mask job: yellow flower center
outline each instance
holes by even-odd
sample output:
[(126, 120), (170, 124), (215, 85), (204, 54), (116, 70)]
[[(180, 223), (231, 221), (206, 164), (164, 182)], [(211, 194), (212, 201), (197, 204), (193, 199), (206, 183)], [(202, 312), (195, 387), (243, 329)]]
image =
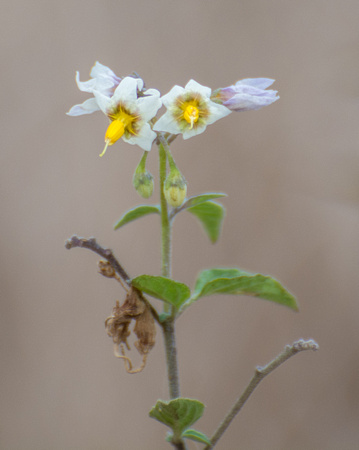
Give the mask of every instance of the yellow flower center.
[(116, 113), (109, 116), (112, 121), (108, 127), (105, 136), (105, 147), (103, 151), (100, 155), (101, 158), (105, 153), (108, 147), (112, 145), (123, 136), (126, 130), (132, 134), (136, 134), (133, 128), (132, 123), (138, 119), (138, 116), (133, 115), (129, 114), (121, 108)]
[(185, 107), (184, 111), (183, 116), (186, 121), (190, 124), (190, 129), (194, 128), (193, 127), (193, 124), (197, 122), (199, 117), (199, 109), (195, 106), (191, 104), (189, 104)]

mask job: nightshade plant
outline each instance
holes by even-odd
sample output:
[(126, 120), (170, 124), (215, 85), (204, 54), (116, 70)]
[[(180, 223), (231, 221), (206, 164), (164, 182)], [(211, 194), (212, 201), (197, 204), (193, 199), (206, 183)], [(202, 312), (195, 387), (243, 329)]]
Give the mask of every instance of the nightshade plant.
[[(170, 400), (166, 401), (159, 400), (148, 414), (170, 428), (166, 440), (177, 449), (185, 449), (187, 440), (192, 440), (203, 444), (207, 450), (214, 447), (261, 380), (289, 358), (300, 351), (318, 349), (317, 342), (300, 340), (289, 346), (266, 366), (256, 368), (255, 375), (211, 437), (191, 427), (203, 414), (204, 406), (199, 400), (180, 397), (175, 330), (176, 319), (194, 302), (203, 297), (217, 294), (244, 295), (265, 299), (298, 310), (296, 299), (277, 280), (266, 275), (250, 273), (236, 268), (213, 268), (204, 270), (199, 274), (192, 290), (185, 284), (171, 278), (171, 250), (172, 226), (177, 215), (186, 211), (198, 219), (212, 243), (218, 241), (224, 216), (224, 208), (218, 200), (226, 195), (222, 193), (206, 193), (187, 198), (187, 182), (177, 166), (170, 151), (170, 144), (180, 133), (185, 140), (204, 132), (209, 125), (235, 111), (257, 110), (278, 100), (277, 91), (267, 89), (275, 80), (264, 78), (244, 79), (231, 86), (213, 91), (191, 79), (184, 88), (176, 85), (162, 97), (157, 89), (145, 89), (143, 80), (135, 73), (123, 78), (118, 77), (108, 68), (97, 62), (91, 70), (91, 79), (82, 83), (77, 72), (76, 81), (80, 90), (92, 94), (91, 98), (71, 108), (67, 115), (76, 116), (101, 111), (108, 117), (109, 123), (105, 136), (105, 146), (99, 156), (104, 156), (107, 149), (121, 139), (127, 143), (139, 146), (144, 152), (133, 176), (133, 185), (140, 196), (146, 199), (152, 196), (154, 184), (152, 175), (146, 170), (147, 154), (155, 143), (159, 148), (159, 182), (160, 204), (140, 205), (126, 212), (115, 225), (116, 230), (133, 221), (149, 214), (159, 214), (161, 227), (162, 270), (161, 275), (155, 276), (144, 274), (131, 278), (109, 249), (101, 247), (94, 238), (86, 239), (74, 236), (66, 242), (66, 248), (80, 247), (92, 250), (103, 258), (99, 263), (99, 271), (103, 276), (116, 279), (127, 293), (122, 305), (117, 301), (110, 316), (105, 321), (106, 331), (113, 341), (115, 357), (123, 360), (127, 373), (138, 373), (144, 369), (150, 351), (155, 344), (156, 322), (164, 337)], [(133, 332), (138, 338), (134, 345), (142, 358), (141, 366), (134, 368), (129, 353), (128, 339), (134, 321)], [(163, 310), (157, 311), (147, 296), (162, 300)], [(158, 118), (158, 112), (163, 104), (168, 110)]]

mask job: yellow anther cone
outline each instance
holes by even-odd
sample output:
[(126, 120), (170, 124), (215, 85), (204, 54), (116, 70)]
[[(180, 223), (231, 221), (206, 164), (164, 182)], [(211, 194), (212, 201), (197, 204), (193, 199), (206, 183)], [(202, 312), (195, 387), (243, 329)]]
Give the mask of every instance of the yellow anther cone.
[(106, 144), (104, 149), (100, 156), (101, 157), (104, 155), (109, 145), (113, 145), (117, 140), (121, 138), (124, 133), (125, 129), (125, 127), (122, 121), (116, 119), (111, 122), (107, 129), (105, 136), (105, 140)]

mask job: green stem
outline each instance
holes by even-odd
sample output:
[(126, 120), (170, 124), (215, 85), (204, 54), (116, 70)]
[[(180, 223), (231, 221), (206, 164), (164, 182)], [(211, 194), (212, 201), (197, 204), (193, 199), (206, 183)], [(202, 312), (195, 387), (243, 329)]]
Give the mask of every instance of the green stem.
[[(164, 137), (160, 135), (159, 152), (160, 174), (161, 219), (162, 243), (162, 276), (171, 278), (171, 222), (169, 218), (167, 203), (164, 194), (164, 184), (167, 173), (167, 159), (166, 152), (168, 149), (168, 144)], [(179, 379), (178, 372), (177, 353), (175, 337), (175, 311), (173, 307), (165, 303), (163, 311), (168, 313), (168, 318), (162, 324), (165, 346), (169, 389), (170, 399), (180, 397)]]
[(160, 174), (160, 187), (161, 209), (161, 221), (162, 243), (162, 276), (170, 278), (171, 276), (171, 224), (169, 219), (167, 203), (164, 194), (164, 184), (167, 173), (167, 162), (166, 151), (164, 146), (162, 142), (159, 145)]
[(176, 344), (175, 339), (175, 328), (174, 319), (169, 318), (162, 324), (163, 330), (166, 355), (167, 367), (169, 390), (170, 398), (173, 399), (180, 397), (180, 392), (178, 371), (177, 356)]

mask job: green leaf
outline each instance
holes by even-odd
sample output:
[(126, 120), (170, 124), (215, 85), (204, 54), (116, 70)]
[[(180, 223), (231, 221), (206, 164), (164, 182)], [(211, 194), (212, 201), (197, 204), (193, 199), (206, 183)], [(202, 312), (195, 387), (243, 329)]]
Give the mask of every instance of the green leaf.
[(278, 281), (271, 277), (259, 274), (253, 274), (237, 269), (224, 269), (217, 268), (206, 270), (201, 272), (196, 282), (194, 291), (192, 295), (181, 308), (182, 311), (192, 303), (201, 297), (217, 294), (247, 295), (269, 300), (286, 306), (295, 310), (299, 310), (297, 304), (295, 297), (286, 290)]
[(171, 304), (178, 309), (190, 296), (190, 290), (188, 286), (184, 284), (165, 277), (146, 275), (142, 275), (135, 278), (131, 281), (132, 285), (138, 289), (158, 299), (162, 300)]
[(193, 196), (187, 199), (187, 201), (182, 205), (181, 209), (189, 208), (208, 201), (211, 200), (218, 198), (225, 197), (227, 196), (227, 194), (221, 193), (209, 193), (205, 194), (202, 194), (197, 196)]
[(146, 215), (154, 213), (159, 214), (160, 214), (161, 210), (160, 211), (160, 206), (154, 205), (141, 205), (139, 206), (134, 208), (127, 211), (121, 218), (114, 226), (115, 230), (123, 226), (128, 223)]
[(159, 400), (149, 413), (150, 417), (155, 419), (172, 429), (175, 437), (176, 438), (180, 437), (185, 430), (196, 422), (203, 414), (204, 406), (200, 401), (192, 399), (182, 398), (177, 398), (167, 402)]
[(223, 219), (224, 219), (225, 211), (224, 207), (220, 203), (208, 201), (201, 203), (186, 209), (187, 211), (194, 215), (198, 218), (212, 243), (214, 243), (218, 240), (221, 230)]
[(211, 442), (209, 438), (203, 433), (193, 429), (188, 429), (183, 432), (182, 437), (185, 438), (202, 443), (207, 445), (211, 445)]

